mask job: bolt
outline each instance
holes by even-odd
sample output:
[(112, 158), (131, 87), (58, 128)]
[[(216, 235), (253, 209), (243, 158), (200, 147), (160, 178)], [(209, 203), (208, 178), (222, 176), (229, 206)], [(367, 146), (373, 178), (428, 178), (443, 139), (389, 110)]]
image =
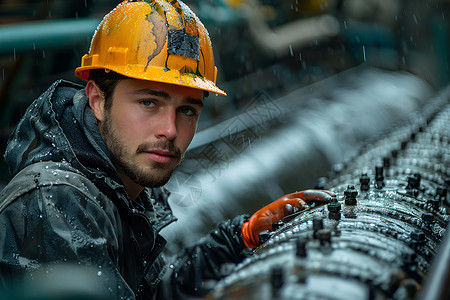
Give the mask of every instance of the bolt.
[(274, 222), (272, 225), (272, 230), (275, 231), (284, 226), (286, 224), (282, 221), (281, 220)]
[(344, 195), (347, 197), (354, 198), (358, 195), (358, 193), (355, 188), (354, 186), (350, 185), (348, 185), (347, 188), (348, 189), (344, 191)]
[(313, 237), (316, 238), (317, 238), (317, 232), (322, 229), (324, 228), (323, 221), (323, 219), (319, 218), (315, 218), (311, 221), (313, 221)]
[(419, 189), (420, 186), (421, 176), (419, 173), (416, 173), (412, 176), (408, 176), (407, 181), (408, 179), (408, 184), (406, 188), (409, 189)]
[(391, 164), (390, 163), (390, 158), (388, 157), (384, 157), (383, 160), (383, 165), (385, 168), (389, 168)]
[(361, 184), (360, 188), (362, 191), (366, 191), (369, 190), (370, 187), (369, 182), (370, 184), (370, 179), (367, 173), (362, 173), (360, 178), (360, 182)]
[(271, 271), (271, 285), (274, 292), (276, 292), (283, 286), (284, 282), (284, 276), (282, 267), (276, 266), (277, 267), (273, 267)]
[(446, 200), (447, 193), (447, 189), (438, 187), (436, 190), (436, 193), (435, 198), (439, 200), (440, 201), (445, 202)]
[(416, 178), (418, 187), (420, 187), (421, 178), (421, 174), (419, 173), (415, 173), (413, 176)]
[(404, 141), (402, 142), (401, 143), (401, 150), (405, 150), (407, 145), (407, 143), (408, 142)]
[(270, 231), (268, 230), (263, 230), (265, 231), (261, 231), (259, 234), (260, 243), (262, 244), (268, 241), (270, 237)]
[(410, 236), (412, 240), (412, 243), (415, 244), (421, 245), (425, 244), (425, 234), (422, 232), (411, 232)]
[(383, 166), (376, 166), (375, 169), (375, 174), (376, 188), (381, 189), (384, 185), (384, 178), (383, 174), (384, 170)]
[(299, 238), (296, 241), (296, 256), (299, 257), (306, 257), (307, 255), (306, 245), (307, 241), (305, 239)]
[(347, 189), (347, 190), (344, 191), (345, 200), (345, 204), (348, 205), (355, 205), (357, 204), (356, 197), (358, 194), (358, 193), (354, 186), (349, 185)]
[(336, 197), (333, 197), (329, 203), (328, 203), (327, 207), (330, 213), (331, 212), (339, 212), (341, 209), (341, 204), (337, 201)]
[(396, 159), (398, 156), (398, 150), (395, 149), (391, 151), (391, 155), (393, 159)]
[(430, 213), (423, 213), (421, 217), (423, 221), (429, 224), (433, 222), (434, 219), (434, 215)]
[(318, 230), (317, 234), (317, 238), (319, 239), (321, 245), (330, 244), (331, 242), (331, 231), (328, 229), (320, 229), (322, 230)]

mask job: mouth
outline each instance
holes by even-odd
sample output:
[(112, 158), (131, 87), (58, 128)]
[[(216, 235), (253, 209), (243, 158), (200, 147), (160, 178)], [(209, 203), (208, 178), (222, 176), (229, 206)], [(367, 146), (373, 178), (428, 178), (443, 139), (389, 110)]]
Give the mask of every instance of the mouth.
[(163, 164), (167, 164), (174, 161), (178, 159), (179, 157), (180, 156), (175, 153), (167, 150), (160, 149), (157, 149), (153, 150), (149, 150), (142, 152), (146, 155), (152, 160), (159, 163)]

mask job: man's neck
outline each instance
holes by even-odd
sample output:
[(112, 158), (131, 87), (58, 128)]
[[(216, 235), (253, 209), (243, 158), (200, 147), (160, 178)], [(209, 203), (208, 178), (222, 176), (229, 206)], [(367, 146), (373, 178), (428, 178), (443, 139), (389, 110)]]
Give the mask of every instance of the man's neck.
[(126, 190), (129, 196), (132, 200), (135, 200), (142, 191), (143, 191), (144, 187), (130, 179), (130, 178), (121, 172), (119, 170), (119, 173), (124, 183), (125, 187)]

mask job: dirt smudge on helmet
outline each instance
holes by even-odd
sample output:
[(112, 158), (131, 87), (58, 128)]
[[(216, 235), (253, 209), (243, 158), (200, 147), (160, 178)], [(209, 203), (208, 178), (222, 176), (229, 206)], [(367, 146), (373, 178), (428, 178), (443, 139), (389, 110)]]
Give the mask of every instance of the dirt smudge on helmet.
[(168, 32), (167, 26), (164, 21), (162, 21), (159, 15), (159, 10), (157, 13), (154, 9), (151, 13), (146, 15), (146, 20), (153, 24), (152, 30), (152, 34), (154, 38), (155, 44), (156, 46), (152, 53), (148, 56), (148, 60), (144, 70), (145, 73), (151, 60), (163, 50), (167, 38)]

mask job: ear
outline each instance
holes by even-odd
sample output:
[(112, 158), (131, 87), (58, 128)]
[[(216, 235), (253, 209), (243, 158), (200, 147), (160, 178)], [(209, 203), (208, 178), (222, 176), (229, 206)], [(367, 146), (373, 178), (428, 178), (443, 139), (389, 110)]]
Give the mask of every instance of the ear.
[(98, 121), (102, 121), (103, 119), (104, 105), (104, 98), (95, 82), (91, 80), (90, 79), (86, 85), (86, 96), (88, 97), (89, 101), (89, 105)]

